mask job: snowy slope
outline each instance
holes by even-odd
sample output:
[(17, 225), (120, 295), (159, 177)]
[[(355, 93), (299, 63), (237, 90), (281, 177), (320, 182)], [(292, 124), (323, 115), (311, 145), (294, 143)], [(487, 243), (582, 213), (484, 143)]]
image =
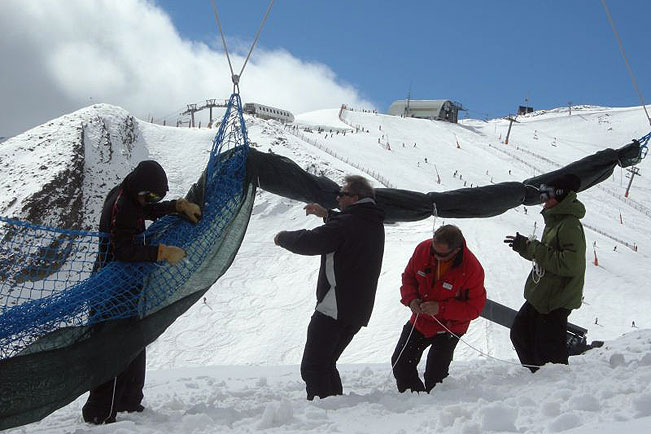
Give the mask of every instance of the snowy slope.
[[(631, 330), (631, 320), (641, 329), (651, 328), (651, 300), (645, 284), (651, 277), (648, 267), (651, 239), (649, 231), (651, 184), (647, 176), (635, 177), (629, 200), (622, 198), (628, 181), (618, 167), (612, 178), (578, 196), (588, 208), (585, 223), (588, 246), (595, 244), (600, 266), (592, 265), (594, 252), (589, 248), (584, 307), (572, 313), (570, 321), (589, 329), (589, 339), (617, 340), (602, 350), (571, 360), (571, 367), (549, 367), (534, 376), (516, 366), (507, 329), (478, 318), (463, 339), (471, 346), (459, 344), (450, 378), (430, 396), (397, 395), (390, 380), (388, 361), (409, 311), (399, 304), (400, 275), (417, 243), (431, 236), (432, 228), (443, 223), (442, 218), (386, 226), (385, 256), (374, 314), (368, 327), (362, 330), (342, 356), (344, 389), (349, 395), (310, 404), (303, 401), (303, 387), (298, 370), (308, 321), (314, 306), (314, 290), (320, 259), (294, 255), (272, 244), (277, 231), (316, 227), (321, 221), (304, 215), (302, 204), (259, 191), (249, 229), (234, 264), (198, 304), (175, 322), (147, 351), (150, 375), (145, 393), (149, 411), (142, 415), (122, 417), (127, 421), (99, 430), (133, 432), (245, 432), (266, 428), (276, 432), (401, 432), (426, 431), (479, 433), (489, 431), (556, 432), (581, 427), (590, 431), (599, 422), (606, 433), (643, 426), (651, 412), (650, 381), (651, 333), (645, 329), (624, 338), (618, 337)], [(299, 117), (301, 128), (293, 129), (272, 121), (247, 119), (250, 138), (259, 150), (288, 156), (308, 171), (341, 181), (346, 173), (374, 173), (376, 187), (385, 184), (418, 191), (441, 191), (531, 177), (569, 163), (607, 147), (619, 147), (647, 133), (644, 118), (639, 108), (581, 107), (570, 114), (564, 109), (524, 116), (512, 129), (509, 146), (500, 142), (509, 126), (507, 120), (467, 121), (457, 124), (397, 118), (379, 114), (345, 111), (342, 123), (335, 108)], [(136, 120), (137, 137), (130, 151), (121, 148), (121, 159), (106, 161), (100, 159), (102, 147), (86, 148), (86, 162), (101, 179), (85, 176), (84, 193), (93, 197), (145, 158), (156, 158), (168, 171), (172, 198), (182, 195), (203, 170), (215, 131), (157, 126)], [(541, 232), (540, 207), (520, 207), (490, 219), (445, 219), (462, 227), (470, 247), (485, 267), (489, 298), (518, 309), (522, 301), (522, 288), (530, 266), (501, 242), (506, 234)], [(23, 173), (1, 171), (0, 184), (10, 185), (32, 181), (36, 192), (40, 181), (29, 176), (39, 162), (24, 156), (34, 136), (33, 130), (0, 145), (1, 164), (25, 160)], [(26, 430), (67, 432), (86, 429), (78, 417), (83, 398)], [(110, 125), (122, 125), (129, 115), (106, 105), (88, 117), (88, 121), (98, 114)], [(41, 127), (55, 137), (57, 120)], [(0, 197), (0, 206), (11, 201), (3, 187)], [(99, 143), (101, 127), (91, 136)], [(85, 209), (85, 216), (94, 216), (92, 209)], [(86, 207), (99, 206), (96, 199)], [(643, 176), (647, 162), (640, 165)]]
[[(240, 252), (232, 267), (207, 295), (206, 303), (196, 306), (152, 346), (150, 363), (156, 367), (193, 366), (212, 364), (279, 364), (300, 362), (305, 329), (314, 303), (313, 290), (319, 263), (319, 258), (295, 256), (273, 245), (272, 236), (279, 230), (315, 227), (319, 219), (305, 217), (300, 204), (262, 192)], [(506, 121), (459, 125), (347, 111), (346, 118), (351, 125), (359, 125), (372, 133), (336, 134), (298, 131), (298, 135), (318, 144), (322, 149), (311, 145), (274, 122), (255, 121), (249, 125), (251, 138), (264, 150), (288, 156), (312, 171), (340, 181), (345, 173), (364, 173), (331, 155), (335, 154), (371, 172), (378, 172), (399, 187), (421, 191), (443, 191), (473, 185), (510, 180), (520, 180), (557, 167), (528, 153), (549, 154), (527, 131), (544, 131), (539, 123), (553, 124), (556, 114), (532, 116), (513, 129), (510, 146), (499, 144), (499, 128), (506, 132)], [(639, 282), (651, 277), (647, 267), (649, 246), (648, 226), (649, 216), (630, 205), (648, 203), (649, 181), (638, 176), (629, 202), (621, 201), (625, 187), (617, 168), (614, 178), (580, 195), (587, 205), (586, 234), (589, 247), (595, 242), (600, 267), (589, 266), (586, 278), (585, 305), (571, 316), (571, 321), (590, 329), (590, 339), (612, 339), (631, 329), (632, 320), (641, 328), (648, 322), (651, 299), (640, 293)], [(363, 329), (342, 357), (343, 362), (383, 363), (388, 359), (407, 312), (397, 301), (400, 275), (416, 243), (430, 236), (433, 224), (431, 220), (386, 226), (387, 244), (375, 311), (368, 328)], [(486, 284), (490, 298), (517, 309), (522, 301), (522, 288), (530, 265), (503, 245), (504, 235), (519, 231), (523, 233), (541, 232), (540, 207), (530, 207), (526, 215), (521, 207), (491, 219), (458, 219), (445, 222), (458, 224), (487, 271)], [(597, 130), (604, 108), (582, 110), (580, 115), (574, 114), (575, 124), (564, 125), (565, 117), (557, 117), (557, 146), (546, 145), (555, 152), (554, 162), (566, 164), (604, 148), (608, 145), (618, 147), (643, 134), (622, 126), (608, 143), (601, 138), (602, 131)], [(479, 318), (466, 336), (472, 344), (497, 357), (514, 358), (506, 329)], [(636, 109), (610, 111), (624, 126), (636, 122)], [(460, 346), (457, 352), (459, 359), (480, 357), (475, 350)], [(258, 335), (257, 344), (238, 337), (251, 333)], [(376, 142), (389, 135), (391, 151)], [(639, 247), (637, 253), (618, 242), (614, 238)], [(587, 123), (581, 135), (576, 133), (576, 122)], [(530, 168), (502, 150), (508, 152), (538, 168)], [(578, 153), (576, 135), (582, 138), (583, 151)], [(594, 252), (589, 248), (585, 261), (592, 261)], [(220, 333), (211, 333), (216, 323), (220, 325)], [(441, 184), (436, 183), (436, 168), (441, 176)], [(626, 224), (619, 225), (619, 211)], [(452, 176), (455, 170), (464, 177)]]
[(570, 366), (548, 365), (534, 375), (519, 366), (493, 360), (453, 361), (449, 378), (430, 394), (399, 394), (391, 383), (389, 364), (347, 364), (340, 367), (346, 395), (308, 402), (296, 366), (211, 366), (149, 371), (145, 391), (145, 412), (138, 414), (120, 413), (116, 424), (98, 427), (84, 424), (80, 418), (85, 396), (37, 423), (6, 432), (13, 433), (167, 433), (242, 433), (261, 432), (294, 434), (317, 433), (345, 433), (404, 434), (417, 432), (443, 434), (520, 433), (617, 434), (646, 434), (651, 423), (651, 332), (641, 329), (582, 356), (573, 358)]

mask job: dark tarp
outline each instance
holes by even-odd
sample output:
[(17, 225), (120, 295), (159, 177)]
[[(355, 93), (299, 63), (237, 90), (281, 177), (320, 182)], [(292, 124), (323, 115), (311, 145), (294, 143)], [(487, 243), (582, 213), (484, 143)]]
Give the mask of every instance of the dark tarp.
[[(573, 173), (581, 179), (580, 192), (608, 178), (617, 164), (626, 167), (639, 162), (640, 143), (634, 142), (617, 150), (609, 149), (603, 150), (557, 170), (519, 182), (506, 182), (473, 188), (466, 188), (444, 192), (434, 192), (424, 193), (406, 190), (380, 188), (376, 189), (376, 203), (385, 210), (385, 222), (415, 221), (424, 219), (432, 215), (449, 218), (474, 218), (495, 216), (520, 205), (533, 205), (541, 203), (538, 188), (540, 184), (546, 183), (560, 174)], [(338, 184), (326, 177), (313, 175), (305, 171), (290, 159), (273, 154), (262, 153), (251, 148), (246, 168), (252, 181), (261, 188), (272, 193), (306, 203), (316, 202), (327, 208), (337, 208), (335, 195), (339, 188)]]

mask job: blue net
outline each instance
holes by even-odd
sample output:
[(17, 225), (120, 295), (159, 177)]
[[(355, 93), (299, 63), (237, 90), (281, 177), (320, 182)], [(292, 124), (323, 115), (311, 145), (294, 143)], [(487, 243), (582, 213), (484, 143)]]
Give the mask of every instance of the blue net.
[(640, 151), (639, 158), (640, 160), (644, 159), (647, 155), (648, 151), (648, 145), (649, 141), (651, 138), (651, 133), (649, 133), (637, 141), (640, 143)]
[(42, 342), (49, 336), (47, 350), (65, 344), (50, 338), (63, 329), (87, 326), (114, 319), (135, 317), (142, 318), (193, 292), (203, 282), (216, 280), (217, 276), (201, 277), (201, 273), (208, 274), (211, 268), (207, 261), (214, 260), (219, 244), (227, 241), (229, 224), (243, 205), (248, 149), (248, 140), (239, 94), (233, 94), (214, 140), (208, 163), (201, 180), (193, 188), (202, 192), (202, 218), (196, 226), (177, 216), (166, 216), (154, 222), (142, 235), (144, 243), (174, 245), (185, 249), (187, 256), (178, 266), (165, 263), (134, 263), (112, 262), (94, 273), (94, 268), (102, 245), (107, 245), (108, 235), (96, 232), (65, 230), (37, 225), (0, 216), (0, 360), (45, 349)]

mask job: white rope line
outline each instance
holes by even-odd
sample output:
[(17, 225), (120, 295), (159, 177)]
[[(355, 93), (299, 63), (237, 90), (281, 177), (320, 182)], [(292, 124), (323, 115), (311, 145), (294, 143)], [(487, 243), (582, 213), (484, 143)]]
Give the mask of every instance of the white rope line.
[(117, 377), (114, 377), (112, 394), (111, 401), (110, 409), (109, 413), (106, 418), (102, 421), (103, 425), (106, 421), (110, 419), (113, 412), (116, 390)]
[(234, 76), (234, 72), (232, 66), (232, 65), (227, 47), (220, 20), (215, 0), (211, 0), (211, 2), (215, 17), (221, 37), (224, 48), (225, 53), (227, 58), (232, 78)]
[(262, 30), (267, 20), (275, 0), (271, 0), (261, 23), (258, 29), (253, 42), (247, 55), (239, 74), (235, 76), (224, 35), (217, 7), (215, 0), (211, 0), (211, 2), (215, 17), (228, 62), (231, 74), (231, 78), (234, 86), (234, 93), (239, 91), (239, 81), (251, 55), (253, 50), (256, 45)]
[(418, 313), (415, 318), (413, 323), (409, 334), (406, 341), (397, 358), (395, 363), (392, 366), (392, 372), (395, 367), (400, 359), (400, 358), (406, 347), (409, 342), (411, 336), (415, 327), (415, 325), (420, 314)]
[(393, 374), (393, 370), (399, 361), (406, 347), (409, 343), (411, 336), (415, 328), (415, 325), (420, 313), (417, 313), (406, 341), (401, 350), (395, 362), (391, 367), (391, 369), (387, 376), (387, 378), (384, 383), (384, 389), (386, 389), (386, 387), (389, 381), (392, 374)]
[(484, 356), (504, 363), (514, 365), (518, 365), (529, 368), (541, 368), (541, 366), (526, 364), (518, 362), (514, 362), (507, 360), (497, 358), (486, 353), (473, 346), (451, 331), (443, 324), (433, 315), (430, 316), (442, 327), (449, 333), (467, 346)]
[(267, 20), (275, 0), (271, 0), (268, 7), (262, 22), (259, 27), (251, 47), (239, 74), (240, 78), (242, 74), (252, 52), (259, 38), (261, 32)]
[(628, 60), (620, 37), (616, 28), (615, 24), (605, 0), (601, 0), (603, 6), (608, 20), (610, 24), (614, 34), (622, 56), (623, 57), (630, 77), (634, 87), (637, 93), (641, 103), (650, 125), (651, 125), (651, 118), (646, 108), (646, 105), (642, 94), (640, 90), (631, 67)]
[[(430, 316), (435, 319), (434, 320), (450, 334), (458, 340), (462, 342), (467, 346), (484, 356), (491, 359), (508, 364), (522, 366), (528, 368), (540, 368), (543, 366), (532, 365), (500, 359), (485, 353), (467, 342), (450, 330), (433, 315)], [(394, 369), (410, 341), (411, 336), (415, 328), (416, 323), (420, 314), (417, 313), (406, 341), (401, 350), (395, 362), (391, 367), (391, 371), (388, 373), (387, 378), (384, 383), (384, 390), (386, 388)]]

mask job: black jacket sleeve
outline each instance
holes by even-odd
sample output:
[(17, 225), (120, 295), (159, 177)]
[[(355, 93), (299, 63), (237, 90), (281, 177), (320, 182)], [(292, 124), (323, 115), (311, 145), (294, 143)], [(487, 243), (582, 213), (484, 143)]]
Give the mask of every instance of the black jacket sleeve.
[(127, 262), (157, 262), (159, 245), (145, 245), (145, 240), (140, 238), (142, 230), (144, 227), (144, 219), (154, 220), (162, 216), (175, 211), (176, 201), (168, 201), (147, 205), (142, 208), (134, 206), (129, 200), (121, 200), (116, 204), (117, 208), (114, 213), (111, 228), (114, 256), (115, 260)]
[(176, 212), (176, 200), (169, 201), (165, 201), (157, 203), (149, 204), (144, 205), (144, 215), (147, 220), (155, 220), (165, 215), (171, 214)]
[(278, 234), (278, 244), (294, 253), (305, 255), (320, 255), (334, 252), (343, 241), (346, 232), (341, 218), (329, 219), (327, 223), (312, 230), (285, 231)]

